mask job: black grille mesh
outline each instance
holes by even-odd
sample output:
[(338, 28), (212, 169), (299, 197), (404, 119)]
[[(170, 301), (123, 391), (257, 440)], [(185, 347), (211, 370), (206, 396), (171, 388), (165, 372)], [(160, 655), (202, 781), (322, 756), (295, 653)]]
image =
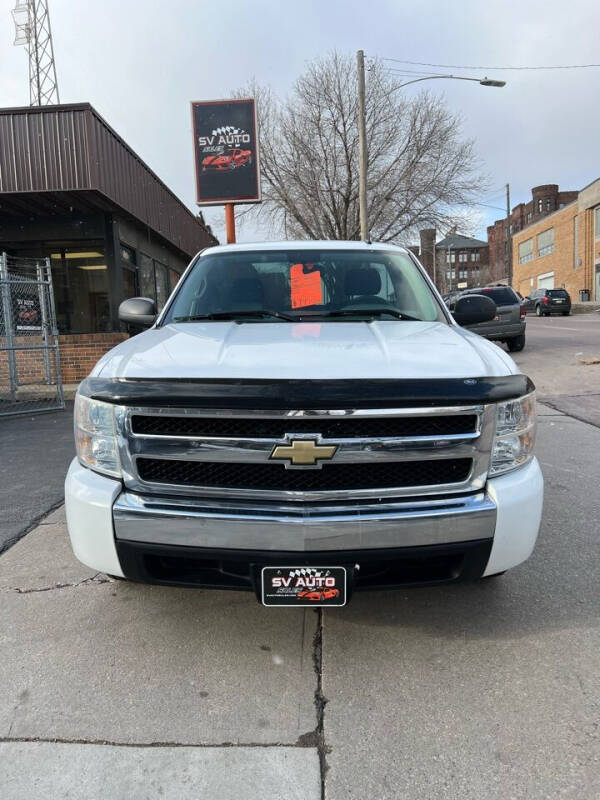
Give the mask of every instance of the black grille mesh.
[(341, 464), (328, 464), (319, 469), (302, 470), (286, 469), (281, 464), (259, 463), (209, 462), (138, 458), (137, 465), (140, 478), (144, 481), (180, 485), (265, 490), (296, 491), (324, 491), (390, 488), (408, 486), (424, 486), (462, 482), (469, 476), (472, 463), (471, 459), (438, 459), (422, 461), (402, 461)]
[(274, 438), (279, 439), (287, 433), (318, 433), (324, 438), (358, 438), (381, 437), (440, 436), (475, 432), (477, 420), (476, 415), (455, 415), (443, 416), (371, 418), (324, 418), (320, 417), (275, 419), (220, 417), (190, 417), (133, 415), (132, 420), (133, 433), (169, 436)]

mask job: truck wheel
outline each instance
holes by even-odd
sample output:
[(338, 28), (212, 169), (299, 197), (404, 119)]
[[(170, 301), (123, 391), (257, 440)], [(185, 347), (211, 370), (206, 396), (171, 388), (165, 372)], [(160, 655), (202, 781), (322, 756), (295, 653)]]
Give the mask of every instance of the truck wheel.
[(525, 334), (522, 334), (516, 337), (513, 337), (507, 340), (507, 345), (510, 352), (518, 352), (523, 350), (525, 345)]

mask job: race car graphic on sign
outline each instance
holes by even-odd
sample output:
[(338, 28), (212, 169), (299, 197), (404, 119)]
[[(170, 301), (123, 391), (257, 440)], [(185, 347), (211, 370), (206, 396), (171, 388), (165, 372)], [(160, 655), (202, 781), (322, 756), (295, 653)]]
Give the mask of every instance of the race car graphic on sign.
[(265, 605), (309, 606), (320, 605), (342, 606), (346, 601), (346, 569), (342, 567), (264, 567), (262, 571), (262, 598)]

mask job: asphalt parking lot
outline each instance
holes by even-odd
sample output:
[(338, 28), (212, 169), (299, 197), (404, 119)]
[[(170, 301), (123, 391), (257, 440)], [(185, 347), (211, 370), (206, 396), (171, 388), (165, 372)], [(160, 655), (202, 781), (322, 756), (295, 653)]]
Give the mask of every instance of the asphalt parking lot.
[(538, 454), (546, 480), (545, 514), (537, 549), (529, 561), (500, 578), (472, 584), (404, 591), (357, 594), (347, 608), (322, 612), (263, 608), (248, 594), (161, 588), (114, 582), (81, 566), (71, 555), (60, 508), (0, 557), (0, 599), (3, 623), (0, 634), (0, 796), (9, 800), (55, 797), (90, 798), (329, 798), (474, 798), (596, 798), (600, 796), (599, 679), (600, 422), (595, 415), (600, 395), (600, 365), (581, 363), (600, 355), (600, 315), (528, 320), (528, 344), (515, 360), (532, 376), (545, 403), (539, 406)]

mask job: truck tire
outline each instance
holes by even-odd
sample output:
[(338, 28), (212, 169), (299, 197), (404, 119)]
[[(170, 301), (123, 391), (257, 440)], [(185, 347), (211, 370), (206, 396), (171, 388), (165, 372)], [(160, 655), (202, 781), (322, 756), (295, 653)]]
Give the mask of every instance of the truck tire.
[(507, 340), (507, 345), (510, 352), (519, 352), (523, 350), (525, 345), (525, 333)]

